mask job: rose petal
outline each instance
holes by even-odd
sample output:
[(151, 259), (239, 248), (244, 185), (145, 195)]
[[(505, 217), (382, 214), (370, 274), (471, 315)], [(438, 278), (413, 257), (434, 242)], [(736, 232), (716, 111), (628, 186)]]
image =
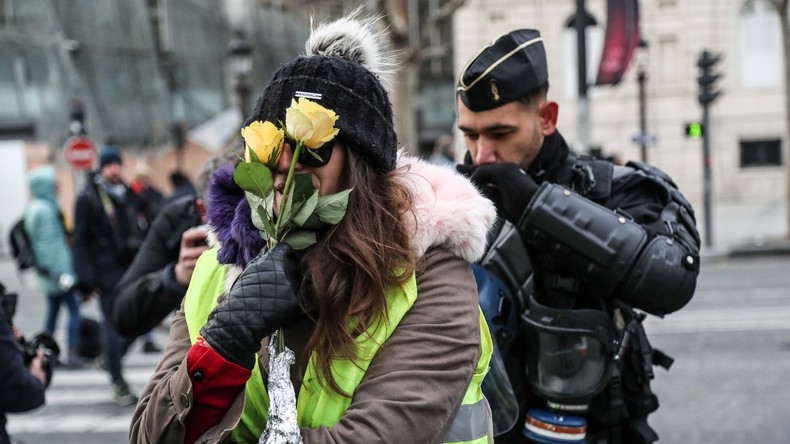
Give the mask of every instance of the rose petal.
[(313, 129), (311, 120), (303, 113), (299, 109), (291, 107), (286, 114), (286, 128), (291, 137), (298, 141), (304, 141), (312, 137)]

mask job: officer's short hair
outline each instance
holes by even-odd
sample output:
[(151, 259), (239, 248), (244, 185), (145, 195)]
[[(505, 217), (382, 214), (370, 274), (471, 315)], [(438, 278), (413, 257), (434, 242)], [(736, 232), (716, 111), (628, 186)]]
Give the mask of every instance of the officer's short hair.
[(534, 91), (530, 93), (523, 97), (516, 99), (516, 101), (527, 107), (534, 105), (538, 103), (542, 100), (546, 99), (548, 92), (549, 86), (548, 82)]

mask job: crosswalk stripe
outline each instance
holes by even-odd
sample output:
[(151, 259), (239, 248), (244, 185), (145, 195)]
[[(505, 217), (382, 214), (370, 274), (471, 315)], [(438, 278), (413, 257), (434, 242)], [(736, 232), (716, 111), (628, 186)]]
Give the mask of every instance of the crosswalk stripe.
[(58, 406), (63, 406), (92, 405), (112, 402), (111, 392), (108, 388), (97, 388), (73, 390), (52, 390), (46, 394), (46, 405), (51, 407)]
[(651, 335), (658, 334), (679, 334), (709, 332), (766, 331), (773, 330), (790, 330), (790, 307), (735, 307), (731, 308), (701, 309), (691, 309), (673, 314), (664, 319), (649, 317), (645, 322), (646, 331)]
[(42, 433), (48, 434), (59, 433), (111, 432), (128, 432), (131, 414), (121, 416), (102, 413), (75, 413), (71, 414), (44, 414), (19, 416), (10, 414), (6, 430), (12, 435), (23, 433), (33, 434)]
[[(59, 370), (57, 368), (53, 376), (52, 388), (58, 388), (68, 386), (80, 385), (89, 386), (94, 385), (109, 384), (109, 374), (103, 370), (97, 369)], [(153, 367), (145, 368), (131, 368), (125, 367), (122, 372), (125, 380), (130, 384), (139, 385), (144, 385), (153, 373)]]

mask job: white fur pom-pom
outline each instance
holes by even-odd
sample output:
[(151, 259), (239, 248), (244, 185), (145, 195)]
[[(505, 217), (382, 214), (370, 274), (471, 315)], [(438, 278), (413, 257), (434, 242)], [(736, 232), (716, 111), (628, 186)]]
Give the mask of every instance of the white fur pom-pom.
[(396, 66), (395, 53), (383, 51), (387, 44), (386, 30), (382, 30), (378, 25), (379, 17), (360, 18), (362, 8), (358, 8), (349, 14), (334, 21), (321, 23), (313, 29), (305, 45), (306, 54), (340, 58), (360, 64), (378, 76), (382, 83), (388, 84)]

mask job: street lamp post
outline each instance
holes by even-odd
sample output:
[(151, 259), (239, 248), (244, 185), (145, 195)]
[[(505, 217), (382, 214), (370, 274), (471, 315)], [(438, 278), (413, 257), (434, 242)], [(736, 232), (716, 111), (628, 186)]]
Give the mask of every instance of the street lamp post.
[(183, 164), (184, 152), (186, 144), (186, 139), (185, 128), (183, 122), (173, 122), (170, 127), (172, 138), (175, 149), (176, 161), (176, 169), (180, 171), (183, 169)]
[(588, 18), (585, 6), (585, 0), (576, 0), (576, 10), (575, 25), (577, 41), (577, 68), (578, 90), (577, 115), (578, 133), (577, 140), (581, 151), (588, 152), (591, 144), (590, 125), (590, 108), (588, 95), (587, 74), (586, 43), (586, 28), (588, 25)]
[(639, 90), (639, 121), (641, 141), (640, 146), (642, 163), (647, 163), (647, 150), (646, 103), (647, 60), (646, 62), (648, 45), (645, 39), (640, 39), (639, 46), (639, 51), (637, 54), (637, 78)]
[(233, 89), (235, 93), (242, 119), (246, 119), (250, 111), (248, 103), (249, 101), (248, 97), (251, 90), (250, 82), (249, 78), (252, 71), (252, 47), (247, 40), (243, 31), (239, 30), (234, 32), (229, 44), (229, 49), (228, 53), (229, 57), (230, 72), (234, 82)]

